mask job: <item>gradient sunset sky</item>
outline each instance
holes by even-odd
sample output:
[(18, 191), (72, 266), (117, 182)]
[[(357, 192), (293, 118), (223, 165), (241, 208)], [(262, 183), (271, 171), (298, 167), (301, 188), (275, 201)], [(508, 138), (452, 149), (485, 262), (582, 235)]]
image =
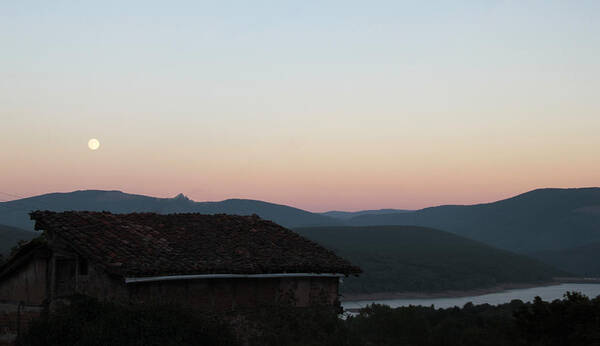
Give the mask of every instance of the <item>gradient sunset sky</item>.
[[(200, 1), (66, 1), (0, 1), (0, 125), (0, 201), (44, 193), (82, 189), (114, 189), (169, 198), (181, 192), (198, 201), (240, 197), (287, 204), (314, 211), (380, 208), (416, 208), (447, 203), (467, 204), (497, 200), (540, 187), (600, 186), (600, 1), (343, 1), (218, 1), (211, 5)], [(101, 142), (99, 150), (91, 151), (86, 144), (91, 137)]]

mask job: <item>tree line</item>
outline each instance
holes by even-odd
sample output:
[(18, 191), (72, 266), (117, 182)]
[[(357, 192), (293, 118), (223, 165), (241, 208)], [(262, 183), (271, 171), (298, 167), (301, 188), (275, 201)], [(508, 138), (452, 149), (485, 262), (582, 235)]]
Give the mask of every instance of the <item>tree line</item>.
[(475, 305), (468, 303), (462, 307), (439, 309), (433, 307), (413, 306), (393, 308), (383, 305), (370, 305), (354, 315), (339, 315), (339, 311), (324, 308), (298, 309), (281, 306), (258, 310), (242, 317), (209, 316), (170, 307), (126, 307), (84, 299), (56, 311), (34, 322), (27, 333), (19, 336), (18, 345), (143, 345), (278, 345), (384, 346), (399, 345), (422, 346), (474, 346), (479, 345), (502, 346), (541, 346), (600, 345), (600, 297), (591, 299), (579, 293), (567, 292), (563, 299), (546, 302), (537, 297), (533, 302), (512, 301), (501, 305)]

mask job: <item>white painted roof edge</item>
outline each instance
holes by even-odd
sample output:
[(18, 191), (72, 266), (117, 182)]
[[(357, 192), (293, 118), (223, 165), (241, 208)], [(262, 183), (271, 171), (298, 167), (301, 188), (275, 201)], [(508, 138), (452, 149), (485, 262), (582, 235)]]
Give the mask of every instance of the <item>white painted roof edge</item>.
[(345, 274), (335, 273), (275, 273), (271, 274), (208, 274), (186, 275), (157, 276), (149, 277), (125, 277), (125, 284), (134, 283), (158, 281), (183, 280), (198, 279), (209, 279), (232, 278), (274, 278), (297, 277), (345, 277)]

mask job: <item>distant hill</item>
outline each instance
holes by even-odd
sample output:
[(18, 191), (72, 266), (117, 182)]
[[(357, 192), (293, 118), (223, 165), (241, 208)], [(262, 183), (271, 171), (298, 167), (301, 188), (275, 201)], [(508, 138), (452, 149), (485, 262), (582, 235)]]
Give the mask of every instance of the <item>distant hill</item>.
[(345, 220), (346, 224), (355, 226), (374, 225), (413, 225), (437, 228), (508, 250), (526, 253), (545, 250), (555, 250), (581, 246), (600, 241), (600, 188), (582, 188), (580, 189), (539, 189), (515, 197), (492, 203), (464, 206), (451, 205), (428, 208), (409, 213), (396, 213), (360, 215)]
[(355, 212), (337, 211), (331, 211), (320, 213), (323, 215), (331, 217), (342, 220), (347, 220), (354, 217), (364, 215), (379, 215), (384, 214), (403, 213), (412, 212), (412, 210), (390, 209), (380, 209), (376, 210), (364, 210)]
[(528, 283), (550, 281), (552, 277), (566, 274), (550, 266), (524, 256), (502, 250), (446, 232), (428, 228), (409, 226), (370, 226), (366, 227), (323, 227), (295, 229), (298, 233), (335, 251), (336, 253), (362, 268), (364, 272), (359, 278), (352, 277), (344, 278), (343, 293), (369, 293), (415, 291), (424, 292), (436, 292), (450, 290), (465, 290), (490, 287), (505, 283)]
[(5, 256), (9, 254), (11, 249), (15, 245), (21, 240), (29, 240), (39, 235), (39, 233), (25, 230), (10, 226), (0, 224), (0, 255)]
[(39, 209), (56, 211), (75, 210), (108, 211), (115, 213), (144, 212), (170, 213), (195, 212), (210, 214), (221, 213), (246, 215), (251, 214), (257, 214), (261, 217), (275, 222), (287, 227), (300, 227), (322, 225), (341, 225), (340, 221), (330, 217), (305, 211), (297, 208), (260, 201), (243, 199), (230, 199), (218, 202), (195, 202), (181, 194), (173, 198), (160, 198), (124, 193), (120, 191), (84, 190), (65, 193), (54, 193), (0, 203), (0, 223), (14, 226), (29, 230), (33, 229), (33, 222), (29, 219), (28, 212)]
[[(354, 212), (333, 211), (319, 214), (288, 206), (247, 199), (233, 199), (217, 202), (195, 202), (181, 194), (173, 198), (158, 198), (115, 191), (88, 190), (65, 193), (54, 193), (0, 203), (0, 223), (26, 230), (32, 230), (33, 224), (29, 219), (28, 213), (33, 210), (44, 209), (57, 211), (74, 210), (110, 211), (118, 213), (150, 211), (160, 213), (188, 212), (242, 214), (255, 214), (290, 228), (325, 226), (413, 225), (440, 229), (497, 247), (524, 254), (539, 253), (536, 257), (551, 264), (552, 255), (543, 255), (545, 251), (565, 250), (600, 243), (600, 188), (583, 188), (579, 189), (544, 189), (536, 190), (508, 199), (492, 203), (464, 206), (451, 205), (427, 208), (415, 211), (391, 209), (369, 210)], [(0, 248), (12, 247), (19, 235), (0, 238)], [(582, 262), (594, 260), (593, 250), (580, 252)], [(560, 266), (570, 270), (574, 267)]]
[(531, 253), (530, 256), (561, 269), (583, 277), (600, 277), (600, 242), (567, 249), (543, 251)]

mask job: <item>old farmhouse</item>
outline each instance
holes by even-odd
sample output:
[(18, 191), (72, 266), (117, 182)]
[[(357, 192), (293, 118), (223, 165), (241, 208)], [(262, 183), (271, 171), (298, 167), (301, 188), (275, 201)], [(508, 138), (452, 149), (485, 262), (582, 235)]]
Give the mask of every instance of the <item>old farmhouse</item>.
[(0, 300), (6, 304), (19, 302), (28, 307), (42, 306), (57, 300), (77, 294), (128, 304), (176, 304), (200, 310), (225, 311), (240, 309), (251, 309), (257, 306), (285, 303), (300, 307), (338, 304), (338, 286), (341, 277), (358, 274), (360, 270), (332, 252), (272, 222), (253, 216), (182, 214), (163, 215), (152, 213), (114, 214), (106, 212), (60, 212), (38, 211), (31, 214), (36, 229), (44, 231), (46, 241), (34, 241), (21, 248), (0, 270)]

